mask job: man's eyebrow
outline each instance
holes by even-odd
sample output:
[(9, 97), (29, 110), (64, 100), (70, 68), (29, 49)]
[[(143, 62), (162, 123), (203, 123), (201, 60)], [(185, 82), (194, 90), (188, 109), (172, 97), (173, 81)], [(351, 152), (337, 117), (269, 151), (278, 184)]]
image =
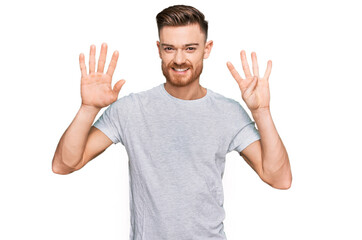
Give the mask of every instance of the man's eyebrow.
[[(197, 43), (187, 43), (189, 44), (185, 44), (184, 47), (192, 46), (196, 45), (196, 46), (200, 45)], [(161, 47), (162, 46), (174, 47), (174, 45), (165, 43), (161, 43)]]
[(190, 44), (186, 44), (185, 47), (196, 45), (198, 46), (200, 44), (196, 43), (188, 43)]

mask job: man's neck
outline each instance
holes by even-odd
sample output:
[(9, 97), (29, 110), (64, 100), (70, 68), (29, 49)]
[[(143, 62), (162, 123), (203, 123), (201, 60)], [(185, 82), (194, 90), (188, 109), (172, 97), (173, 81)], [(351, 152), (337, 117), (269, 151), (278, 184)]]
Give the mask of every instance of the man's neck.
[(206, 95), (207, 92), (206, 88), (202, 87), (199, 83), (199, 81), (195, 81), (186, 86), (178, 87), (179, 86), (174, 86), (167, 82), (167, 81), (164, 84), (165, 89), (168, 93), (174, 97), (184, 100), (194, 100), (202, 98)]

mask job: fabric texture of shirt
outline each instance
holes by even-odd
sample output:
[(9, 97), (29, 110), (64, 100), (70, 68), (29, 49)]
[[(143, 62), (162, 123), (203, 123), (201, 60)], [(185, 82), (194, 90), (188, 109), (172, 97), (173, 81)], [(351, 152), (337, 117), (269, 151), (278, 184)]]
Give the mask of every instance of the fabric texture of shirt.
[(108, 107), (93, 125), (101, 131), (111, 139), (113, 143), (121, 143), (126, 149), (128, 156), (129, 175), (130, 219), (131, 223), (130, 234), (130, 240), (225, 240), (224, 224), (225, 212), (223, 207), (224, 197), (222, 181), (225, 165), (225, 155), (232, 151), (240, 152), (251, 143), (261, 138), (253, 122), (240, 104), (234, 100), (223, 96), (209, 89), (204, 97), (194, 100), (183, 100), (170, 95), (165, 89), (163, 83), (146, 91), (130, 94), (119, 99)]

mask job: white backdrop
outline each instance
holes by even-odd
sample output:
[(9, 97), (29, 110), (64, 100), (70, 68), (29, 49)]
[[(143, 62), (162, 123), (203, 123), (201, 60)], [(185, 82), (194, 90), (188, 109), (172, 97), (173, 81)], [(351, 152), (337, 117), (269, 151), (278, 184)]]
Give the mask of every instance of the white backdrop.
[(215, 41), (210, 58), (205, 61), (200, 83), (204, 86), (238, 101), (246, 108), (237, 85), (226, 68), (226, 61), (231, 60), (241, 72), (239, 53), (244, 48), (250, 58), (251, 51), (257, 52), (261, 73), (265, 70), (267, 59), (274, 61), (270, 78), (271, 111), (277, 129), (289, 153), (293, 176), (292, 187), (288, 190), (277, 190), (264, 183), (235, 151), (227, 155), (224, 182), (225, 231), (229, 240), (292, 239), (362, 239), (361, 150), (361, 68), (362, 64), (361, 9), (356, 1), (268, 1), (255, 0), (236, 1), (126, 1), (118, 0), (46, 1), (35, 0), (31, 1), (1, 1), (0, 6), (1, 41), (0, 48), (1, 85), (0, 90), (1, 111), (0, 194), (0, 239), (44, 239), (61, 240), (98, 239), (116, 240), (129, 238), (128, 159), (125, 149), (121, 144), (113, 145), (82, 169), (69, 175), (55, 175), (51, 169), (51, 161), (59, 139), (74, 117), (80, 106), (80, 73), (78, 59), (79, 53), (84, 52), (88, 62), (89, 46), (94, 43), (97, 47), (97, 60), (102, 41), (108, 43), (108, 60), (115, 49), (121, 53), (113, 80), (126, 79), (119, 97), (151, 88), (165, 81), (162, 74), (156, 46), (158, 38), (155, 17), (157, 13), (168, 6), (181, 3), (195, 6), (205, 14), (209, 24), (209, 38)]

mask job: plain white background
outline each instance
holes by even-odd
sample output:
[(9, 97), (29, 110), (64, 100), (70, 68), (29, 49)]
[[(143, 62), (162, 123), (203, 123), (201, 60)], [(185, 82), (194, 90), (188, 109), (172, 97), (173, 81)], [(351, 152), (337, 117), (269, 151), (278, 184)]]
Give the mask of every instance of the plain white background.
[(361, 70), (362, 38), (360, 34), (362, 18), (358, 1), (301, 1), (233, 1), (229, 0), (217, 1), (91, 1), (3, 1), (0, 5), (1, 39), (0, 50), (1, 85), (0, 90), (1, 111), (0, 200), (0, 239), (44, 239), (61, 240), (98, 239), (116, 240), (129, 238), (128, 161), (125, 149), (121, 144), (113, 145), (79, 171), (68, 175), (57, 175), (51, 172), (51, 161), (59, 139), (74, 117), (80, 106), (80, 73), (78, 59), (79, 53), (84, 52), (88, 62), (89, 45), (96, 44), (98, 59), (101, 42), (108, 42), (108, 61), (115, 49), (121, 53), (113, 80), (126, 79), (119, 97), (151, 88), (164, 82), (156, 47), (158, 38), (155, 17), (159, 11), (173, 4), (190, 4), (201, 10), (209, 22), (209, 38), (215, 41), (210, 58), (204, 61), (204, 71), (201, 77), (201, 85), (238, 101), (246, 108), (237, 85), (227, 69), (226, 62), (230, 60), (241, 71), (239, 51), (245, 49), (250, 59), (251, 50), (257, 53), (261, 73), (265, 70), (267, 59), (274, 61), (270, 79), (271, 111), (277, 129), (289, 153), (293, 176), (292, 188), (286, 191), (274, 189), (262, 181), (235, 151), (227, 155), (224, 182), (225, 231), (229, 240), (292, 239), (362, 239), (361, 154)]

